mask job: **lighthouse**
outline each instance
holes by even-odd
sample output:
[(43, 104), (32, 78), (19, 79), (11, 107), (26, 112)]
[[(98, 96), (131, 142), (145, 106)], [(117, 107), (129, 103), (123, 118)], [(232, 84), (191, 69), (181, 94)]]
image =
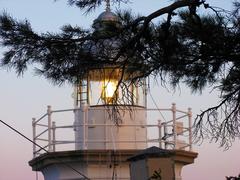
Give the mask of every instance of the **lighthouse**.
[[(111, 179), (117, 180), (125, 179), (140, 180), (137, 174), (141, 174), (138, 170), (150, 167), (153, 173), (160, 168), (168, 167), (173, 168), (162, 175), (174, 179), (181, 179), (181, 168), (185, 165), (192, 163), (197, 154), (192, 152), (191, 109), (184, 111), (178, 110), (173, 103), (171, 108), (161, 109), (155, 108), (147, 108), (147, 95), (146, 80), (143, 79), (137, 84), (129, 80), (129, 77), (134, 78), (134, 73), (128, 74), (122, 67), (117, 64), (106, 63), (99, 66), (94, 67), (88, 70), (75, 86), (73, 95), (74, 107), (70, 109), (60, 110), (55, 110), (49, 105), (47, 111), (43, 116), (37, 119), (33, 117), (33, 140), (35, 143), (33, 146), (33, 158), (29, 163), (34, 171), (41, 171), (45, 180), (70, 180), (83, 179), (106, 180)], [(107, 30), (120, 27), (121, 24), (117, 16), (110, 9), (109, 1), (107, 1), (106, 10), (93, 22), (94, 33), (101, 36)], [(155, 121), (150, 123), (148, 120), (148, 114), (154, 111), (165, 111), (170, 113), (170, 120), (164, 120), (160, 117), (154, 117)], [(59, 116), (65, 120), (62, 123), (54, 119), (55, 114), (73, 113), (72, 119), (66, 120), (65, 115)], [(111, 39), (102, 43), (109, 45), (114, 55), (114, 48), (118, 48), (118, 42)], [(99, 54), (98, 43), (86, 49), (92, 53)], [(154, 175), (149, 170), (140, 177), (149, 178)], [(143, 161), (149, 162), (148, 157), (156, 159), (153, 164), (144, 164)], [(136, 76), (140, 73), (136, 71)]]

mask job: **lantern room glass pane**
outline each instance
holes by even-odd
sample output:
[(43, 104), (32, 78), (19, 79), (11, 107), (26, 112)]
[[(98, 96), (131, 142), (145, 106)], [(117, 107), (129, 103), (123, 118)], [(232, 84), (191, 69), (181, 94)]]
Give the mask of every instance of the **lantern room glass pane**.
[(146, 101), (145, 103), (146, 93), (145, 85), (143, 82), (143, 85), (139, 87), (136, 87), (136, 93), (135, 100), (135, 104), (141, 106), (146, 107)]
[(102, 88), (102, 82), (94, 81), (90, 81), (89, 84), (89, 105), (102, 105), (104, 104), (102, 100), (99, 98), (101, 98)]

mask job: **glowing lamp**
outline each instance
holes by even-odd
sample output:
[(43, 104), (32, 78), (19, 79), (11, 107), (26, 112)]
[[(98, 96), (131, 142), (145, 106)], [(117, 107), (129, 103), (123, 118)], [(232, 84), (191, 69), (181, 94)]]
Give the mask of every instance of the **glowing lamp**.
[(117, 88), (118, 82), (115, 80), (104, 80), (102, 84), (103, 84), (102, 87), (102, 91), (101, 98), (108, 104), (113, 104), (114, 100), (118, 99), (117, 98)]

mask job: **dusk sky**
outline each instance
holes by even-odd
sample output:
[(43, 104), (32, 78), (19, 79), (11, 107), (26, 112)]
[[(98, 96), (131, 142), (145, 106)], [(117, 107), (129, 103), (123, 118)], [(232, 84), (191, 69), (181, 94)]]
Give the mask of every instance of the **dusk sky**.
[[(68, 84), (61, 86), (55, 86), (50, 82), (42, 77), (35, 76), (31, 68), (23, 76), (17, 77), (14, 70), (0, 69), (0, 119), (11, 125), (28, 137), (32, 139), (32, 117), (39, 117), (45, 113), (47, 105), (52, 105), (53, 109), (66, 109), (74, 107), (71, 95), (73, 91), (72, 85)], [(59, 0), (55, 2), (52, 0), (0, 0), (0, 13), (6, 12), (17, 19), (22, 20), (26, 19), (30, 21), (34, 30), (40, 33), (49, 32), (59, 32), (60, 27), (67, 24), (82, 26), (86, 28), (90, 27), (94, 19), (103, 11), (104, 7), (102, 7), (92, 14), (84, 15), (78, 8), (67, 6), (67, 0)], [(240, 174), (240, 158), (239, 154), (240, 146), (239, 139), (236, 139), (231, 148), (225, 152), (223, 148), (219, 148), (219, 144), (209, 143), (209, 140), (205, 140), (203, 144), (199, 146), (195, 144), (194, 149), (199, 155), (194, 164), (188, 166), (183, 169), (183, 180), (224, 180), (225, 176), (236, 175)], [(35, 174), (28, 165), (28, 161), (32, 159), (32, 144), (10, 130), (4, 125), (0, 124), (0, 180), (31, 180), (35, 179)], [(195, 115), (206, 108), (219, 102), (218, 96), (218, 92), (212, 92), (210, 88), (205, 89), (202, 94), (191, 94), (189, 90), (184, 86), (174, 92), (168, 91), (160, 86), (154, 85), (151, 90), (151, 92), (160, 108), (169, 108), (174, 101), (179, 108), (185, 110), (189, 107), (192, 108)], [(169, 0), (131, 0), (130, 4), (124, 6), (132, 9), (133, 12), (139, 13), (146, 15), (152, 11), (172, 2)], [(209, 4), (222, 8), (231, 9), (231, 0), (209, 0)], [(148, 104), (153, 107), (153, 104), (149, 98)], [(0, 49), (0, 58), (4, 50)], [(38, 178), (42, 179), (40, 172)]]

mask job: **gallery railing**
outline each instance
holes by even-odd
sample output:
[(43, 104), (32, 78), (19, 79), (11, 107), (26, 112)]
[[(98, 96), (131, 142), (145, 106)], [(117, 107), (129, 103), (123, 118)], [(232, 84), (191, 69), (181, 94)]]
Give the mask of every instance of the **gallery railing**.
[[(93, 125), (89, 123), (87, 114), (89, 110), (94, 111), (94, 110), (99, 111), (99, 108), (93, 107), (73, 109), (56, 110), (52, 110), (51, 106), (47, 106), (47, 112), (41, 117), (39, 119), (33, 118), (32, 124), (33, 130), (33, 140), (35, 144), (33, 144), (33, 156), (36, 157), (43, 153), (50, 152), (71, 150), (75, 150), (75, 143), (82, 143), (84, 148), (82, 149), (88, 149), (87, 144), (90, 143), (110, 143), (110, 140), (103, 139), (101, 140), (89, 140), (85, 134), (85, 133), (89, 127), (90, 129)], [(149, 146), (157, 146), (164, 149), (181, 149), (191, 151), (192, 149), (192, 113), (190, 108), (186, 111), (182, 111), (177, 109), (175, 104), (173, 103), (171, 108), (166, 109), (162, 109), (152, 108), (144, 109), (147, 113), (147, 124), (121, 124), (121, 127), (125, 126), (132, 127), (141, 127), (147, 129), (147, 138), (140, 140), (117, 140), (114, 142), (115, 144), (122, 143), (145, 143)], [(83, 131), (83, 136), (82, 141), (76, 142), (73, 130), (77, 127), (73, 124), (74, 119), (73, 115), (75, 111), (82, 111), (86, 114), (85, 118), (79, 126), (81, 126)], [(103, 124), (94, 123), (94, 128), (95, 127), (104, 126), (108, 127), (117, 126), (113, 123)], [(58, 124), (58, 118), (55, 119), (53, 116), (57, 114), (61, 114), (66, 112), (68, 115), (60, 115), (61, 122)], [(68, 130), (68, 132), (57, 132), (60, 130)], [(135, 111), (140, 111), (143, 109), (138, 109)], [(103, 106), (102, 110), (106, 110)], [(71, 113), (71, 118), (69, 115)]]

